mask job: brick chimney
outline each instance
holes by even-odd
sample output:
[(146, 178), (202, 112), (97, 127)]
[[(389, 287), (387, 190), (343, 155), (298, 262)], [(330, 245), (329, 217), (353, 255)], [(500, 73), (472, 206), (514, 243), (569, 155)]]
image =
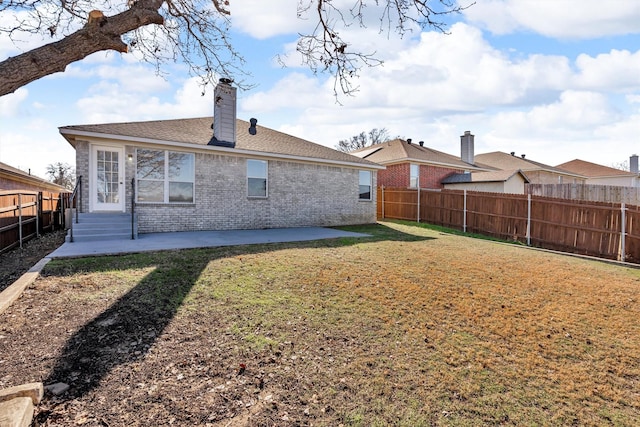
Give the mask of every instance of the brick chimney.
[(236, 141), (236, 109), (237, 89), (232, 86), (232, 80), (227, 78), (221, 78), (215, 88), (214, 93), (214, 110), (213, 137), (209, 143), (211, 145), (229, 147), (234, 148)]
[(469, 164), (474, 165), (474, 135), (471, 134), (470, 131), (465, 131), (461, 138), (461, 160)]
[(630, 156), (630, 160), (629, 164), (630, 168), (630, 172), (637, 174), (639, 173), (639, 166), (638, 159), (638, 155), (635, 154)]

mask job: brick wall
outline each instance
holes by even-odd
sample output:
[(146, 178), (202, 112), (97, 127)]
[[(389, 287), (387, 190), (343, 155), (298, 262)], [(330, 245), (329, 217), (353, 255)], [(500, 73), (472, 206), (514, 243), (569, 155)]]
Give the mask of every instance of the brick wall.
[[(195, 204), (136, 204), (140, 233), (172, 231), (275, 228), (303, 226), (331, 226), (370, 223), (376, 222), (376, 208), (375, 191), (372, 191), (375, 200), (361, 202), (358, 198), (358, 169), (273, 160), (268, 160), (268, 198), (247, 198), (246, 177), (246, 158), (198, 153), (196, 157)], [(374, 179), (373, 188), (377, 185)]]
[(424, 165), (420, 165), (420, 187), (427, 189), (441, 189), (445, 187), (440, 183), (443, 179), (455, 173), (462, 173), (465, 171), (457, 169), (441, 167), (436, 167)]
[[(403, 164), (388, 165), (386, 170), (378, 171), (378, 181), (379, 185), (387, 187), (405, 188), (409, 187), (410, 179), (410, 163), (401, 163)], [(420, 165), (420, 187), (427, 189), (439, 189), (444, 188), (440, 183), (443, 179), (454, 173), (461, 173), (465, 171), (456, 169), (426, 165)]]
[(385, 170), (378, 171), (378, 185), (387, 187), (404, 188), (409, 187), (410, 173), (410, 168), (409, 163), (403, 163), (401, 164), (387, 165)]

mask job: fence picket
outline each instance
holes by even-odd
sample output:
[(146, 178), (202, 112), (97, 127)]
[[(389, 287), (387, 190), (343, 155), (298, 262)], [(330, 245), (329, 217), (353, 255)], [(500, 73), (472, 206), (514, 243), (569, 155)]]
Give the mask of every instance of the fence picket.
[[(384, 212), (385, 218), (424, 222), (507, 240), (518, 241), (532, 246), (611, 259), (623, 259), (629, 262), (640, 263), (640, 224), (640, 208), (636, 205), (560, 199), (527, 194), (523, 195), (452, 190), (419, 190), (411, 189), (385, 188), (383, 197), (378, 197), (378, 212)], [(418, 196), (420, 201), (418, 214)]]

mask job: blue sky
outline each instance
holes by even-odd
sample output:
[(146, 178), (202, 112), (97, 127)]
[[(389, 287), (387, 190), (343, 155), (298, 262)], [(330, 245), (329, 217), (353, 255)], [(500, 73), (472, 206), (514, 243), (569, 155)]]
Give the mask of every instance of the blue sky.
[[(244, 55), (254, 89), (239, 92), (238, 118), (257, 117), (260, 124), (332, 147), (340, 140), (373, 128), (388, 128), (390, 135), (421, 140), (428, 146), (457, 156), (460, 151), (460, 136), (468, 129), (475, 135), (476, 153), (496, 151), (513, 152), (552, 166), (577, 158), (609, 166), (627, 161), (630, 155), (640, 153), (640, 3), (635, 0), (613, 0), (605, 3), (594, 0), (478, 0), (474, 6), (452, 19), (448, 36), (428, 30), (401, 38), (381, 36), (375, 24), (367, 29), (346, 28), (342, 33), (366, 51), (375, 49), (385, 65), (363, 70), (357, 83), (361, 88), (355, 97), (341, 97), (338, 104), (333, 95), (333, 78), (328, 75), (311, 75), (292, 51), (298, 32), (303, 31), (311, 22), (295, 19), (297, 0), (232, 0), (230, 5), (234, 47)], [(165, 78), (156, 76), (153, 68), (137, 61), (135, 55), (102, 52), (69, 66), (66, 72), (44, 78), (0, 98), (0, 161), (44, 177), (47, 164), (59, 161), (75, 164), (74, 151), (58, 133), (58, 126), (80, 124), (206, 116), (212, 114), (212, 90), (201, 96), (201, 89), (182, 64), (171, 64), (164, 68)], [(16, 54), (19, 50), (6, 39), (0, 37), (0, 60)], [(285, 69), (276, 62), (275, 55), (289, 53)], [(41, 44), (41, 40), (25, 39), (23, 49)]]

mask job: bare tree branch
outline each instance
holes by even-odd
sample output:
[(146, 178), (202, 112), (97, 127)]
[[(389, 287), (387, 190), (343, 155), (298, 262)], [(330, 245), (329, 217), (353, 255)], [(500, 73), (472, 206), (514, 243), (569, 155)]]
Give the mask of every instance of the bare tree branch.
[(353, 136), (349, 139), (345, 140), (340, 140), (335, 147), (338, 151), (349, 152), (372, 145), (378, 144), (389, 141), (390, 137), (387, 128), (374, 128), (367, 133), (364, 131), (357, 135)]
[[(95, 0), (0, 0), (0, 13), (9, 12), (14, 21), (4, 20), (0, 24), (0, 34), (4, 34), (17, 43), (23, 34), (39, 34), (59, 40), (0, 62), (0, 96), (14, 92), (18, 88), (47, 75), (65, 70), (67, 65), (98, 51), (138, 52), (144, 61), (154, 64), (159, 74), (164, 62), (181, 60), (188, 65), (192, 74), (200, 77), (203, 84), (214, 81), (216, 76), (232, 76), (240, 87), (250, 87), (237, 78), (247, 74), (243, 69), (244, 61), (229, 39), (231, 10), (228, 0), (104, 0), (100, 3), (104, 10), (95, 10)], [(359, 90), (356, 81), (362, 67), (373, 67), (383, 64), (374, 52), (362, 52), (353, 41), (344, 37), (351, 26), (367, 27), (368, 9), (379, 15), (381, 33), (396, 33), (402, 36), (416, 28), (433, 28), (446, 33), (446, 16), (461, 12), (472, 4), (460, 6), (453, 0), (355, 0), (352, 8), (339, 8), (332, 0), (299, 0), (297, 13), (300, 20), (310, 15), (316, 24), (310, 34), (300, 34), (296, 50), (302, 55), (304, 64), (315, 73), (329, 73), (334, 76), (334, 94), (353, 94)]]

